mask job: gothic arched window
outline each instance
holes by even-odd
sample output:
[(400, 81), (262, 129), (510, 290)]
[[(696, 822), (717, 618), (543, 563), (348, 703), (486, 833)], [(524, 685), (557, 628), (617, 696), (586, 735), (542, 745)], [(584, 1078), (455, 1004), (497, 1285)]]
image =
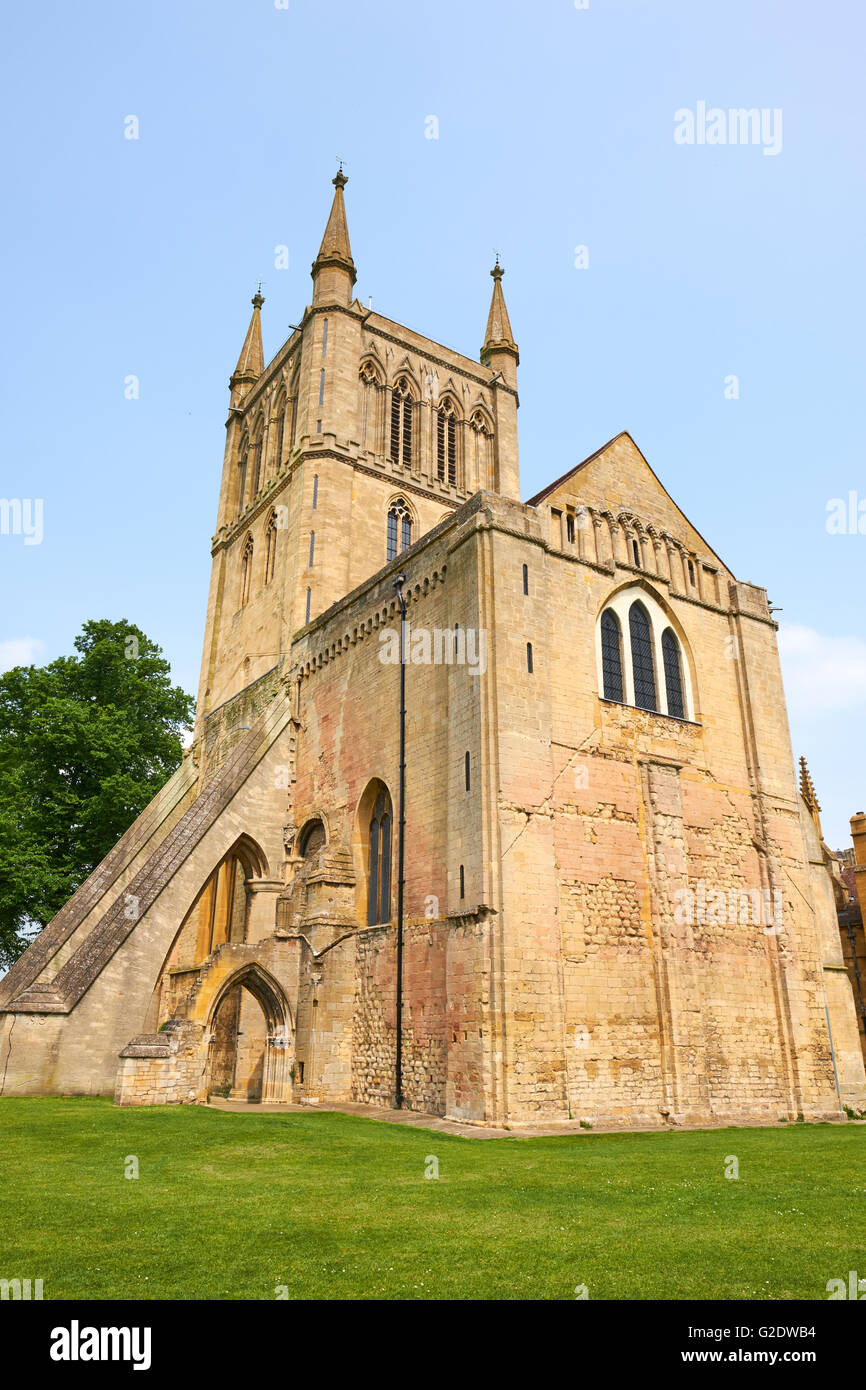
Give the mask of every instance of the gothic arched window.
[(633, 584), (614, 593), (600, 614), (596, 642), (598, 689), (601, 698), (677, 719), (696, 719), (692, 679), (685, 638), (674, 631), (670, 615), (648, 586)]
[(400, 377), (393, 387), (391, 406), (390, 457), (393, 462), (411, 466), (412, 456), (412, 416), (413, 402), (408, 381), (405, 377)]
[(449, 485), (456, 485), (457, 479), (457, 420), (455, 407), (451, 399), (446, 399), (440, 406), (437, 413), (437, 440), (436, 444), (437, 478), (443, 482), (447, 481)]
[(398, 498), (390, 506), (387, 519), (387, 544), (386, 557), (389, 562), (395, 558), (397, 554), (409, 548), (412, 543), (412, 519), (408, 507), (402, 498)]
[(253, 556), (254, 550), (252, 537), (248, 536), (243, 552), (241, 570), (241, 606), (245, 606), (249, 600), (251, 587)]
[(629, 613), (629, 620), (635, 705), (648, 711), (657, 712), (657, 704), (652, 636), (648, 614), (642, 603), (636, 601), (631, 606)]
[(267, 586), (273, 577), (275, 570), (277, 534), (277, 522), (276, 513), (272, 512), (266, 529), (266, 545), (264, 581)]
[(310, 859), (326, 844), (326, 835), (323, 823), (319, 818), (305, 825), (298, 842), (298, 854), (305, 859)]
[(668, 715), (684, 719), (685, 715), (680, 648), (677, 637), (669, 626), (662, 634), (661, 642), (663, 657)]
[(380, 791), (374, 806), (369, 828), (369, 864), (367, 925), (376, 925), (390, 921), (391, 911), (391, 837), (392, 818), (391, 800), (385, 788)]
[(622, 703), (624, 698), (621, 633), (619, 619), (611, 609), (607, 609), (602, 613), (601, 626), (603, 689), (605, 699)]

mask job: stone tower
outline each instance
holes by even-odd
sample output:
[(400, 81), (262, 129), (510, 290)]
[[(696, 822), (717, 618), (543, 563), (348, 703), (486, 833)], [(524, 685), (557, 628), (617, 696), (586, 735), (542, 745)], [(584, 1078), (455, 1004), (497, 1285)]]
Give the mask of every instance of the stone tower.
[[(273, 1101), (394, 1103), (483, 1124), (659, 1124), (843, 1117), (842, 1105), (866, 1106), (866, 1078), (812, 787), (797, 788), (772, 611), (765, 590), (738, 580), (670, 496), (628, 433), (619, 434), (523, 504), (519, 495), (516, 346), (496, 263), (487, 329), (477, 361), (365, 308), (357, 299), (341, 172), (313, 274), (312, 302), (268, 366), (262, 348), (260, 293), (232, 379), (194, 741), (178, 772), (0, 983), (3, 1094), (114, 1092), (119, 1103), (202, 1102), (212, 1093)], [(400, 821), (405, 821), (404, 917), (396, 884)], [(407, 610), (406, 662), (396, 657), (400, 594)], [(401, 797), (401, 710), (405, 715), (405, 798)]]
[(497, 263), (486, 335), (479, 364), (371, 311), (352, 297), (356, 274), (349, 238), (344, 197), (347, 177), (340, 171), (321, 247), (312, 265), (313, 296), (294, 332), (266, 368), (263, 360), (260, 293), (253, 298), (253, 314), (230, 385), (230, 401), (198, 704), (197, 733), (208, 713), (275, 667), (288, 653), (293, 635), (382, 566), (388, 557), (386, 517), (394, 505), (398, 551), (413, 543), (482, 488), (519, 499), (516, 369), (518, 358), (502, 290), (502, 269)]

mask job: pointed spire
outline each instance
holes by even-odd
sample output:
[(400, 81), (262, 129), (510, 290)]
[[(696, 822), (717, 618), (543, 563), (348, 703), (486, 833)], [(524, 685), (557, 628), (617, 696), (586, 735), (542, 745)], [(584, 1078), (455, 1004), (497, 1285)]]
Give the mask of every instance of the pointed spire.
[(239, 392), (237, 388), (250, 386), (256, 382), (264, 369), (260, 310), (265, 301), (260, 292), (260, 286), (252, 300), (253, 312), (241, 352), (235, 370), (230, 379), (230, 386), (232, 393), (232, 404), (236, 404), (236, 397), (244, 392)]
[[(513, 336), (501, 282), (505, 272), (501, 266), (497, 255), (495, 266), (490, 273), (494, 280), (494, 285), (484, 342), (479, 359), (484, 365), (501, 370), (513, 381), (515, 377), (514, 369), (519, 361), (518, 349)], [(514, 360), (509, 373), (504, 371), (504, 362), (500, 357), (501, 353)]]
[(350, 246), (343, 192), (348, 180), (341, 167), (333, 181), (336, 190), (327, 224), (317, 258), (313, 263), (311, 273), (314, 283), (314, 303), (338, 301), (348, 303), (357, 277)]

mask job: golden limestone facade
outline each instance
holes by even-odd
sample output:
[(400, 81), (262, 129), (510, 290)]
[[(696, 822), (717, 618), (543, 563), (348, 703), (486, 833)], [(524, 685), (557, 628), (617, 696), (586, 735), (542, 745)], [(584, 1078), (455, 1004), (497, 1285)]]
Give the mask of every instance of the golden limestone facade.
[[(313, 301), (269, 366), (263, 360), (259, 294), (232, 385), (194, 740), (178, 772), (0, 984), (3, 1095), (109, 1093), (123, 1104), (202, 1102), (211, 1094), (278, 1101), (393, 1103), (397, 1092), (398, 938), (402, 939), (402, 1094), (407, 1107), (477, 1123), (515, 1126), (554, 1121), (654, 1125), (824, 1116), (866, 1106), (866, 1078), (820, 834), (797, 789), (772, 616), (763, 590), (737, 580), (680, 511), (626, 433), (524, 504), (519, 500), (516, 352), (498, 265), (480, 360), (461, 356), (358, 303), (340, 173), (324, 240), (313, 266)], [(405, 684), (405, 858), (402, 932), (398, 925), (401, 674)], [(406, 604), (405, 663), (400, 662), (400, 596)]]

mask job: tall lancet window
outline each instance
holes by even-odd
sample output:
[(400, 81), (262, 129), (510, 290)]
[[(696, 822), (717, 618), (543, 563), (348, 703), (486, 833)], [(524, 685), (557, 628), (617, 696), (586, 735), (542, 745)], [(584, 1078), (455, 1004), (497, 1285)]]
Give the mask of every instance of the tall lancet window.
[(391, 561), (401, 552), (409, 548), (412, 543), (412, 519), (408, 507), (401, 497), (394, 501), (389, 509), (387, 521), (387, 546), (386, 557), (387, 561)]
[(275, 570), (277, 534), (277, 521), (276, 514), (272, 511), (267, 527), (266, 538), (265, 572), (264, 581), (266, 585), (272, 580)]
[(245, 507), (246, 484), (247, 478), (249, 444), (246, 435), (242, 439), (238, 454), (237, 473), (237, 516), (241, 515)]
[(254, 498), (259, 492), (262, 482), (263, 423), (261, 416), (254, 431), (251, 453), (251, 467), (252, 480), (251, 497)]
[(492, 430), (482, 410), (476, 410), (471, 417), (470, 426), (473, 433), (475, 453), (475, 485), (480, 488), (493, 488), (493, 465)]
[(619, 620), (613, 610), (607, 609), (602, 613), (601, 624), (602, 663), (604, 699), (624, 703), (621, 632)]
[(649, 619), (645, 607), (639, 602), (634, 602), (629, 611), (629, 617), (635, 701), (636, 707), (657, 713), (658, 708), (656, 690), (652, 637)]
[(453, 486), (457, 480), (457, 421), (455, 408), (451, 399), (446, 399), (437, 411), (437, 441), (436, 446), (437, 468), (437, 478), (441, 481)]
[(297, 431), (299, 395), (300, 354), (292, 372), (289, 394), (290, 425), (289, 446), (294, 447)]
[(282, 467), (284, 446), (287, 403), (285, 395), (281, 394), (276, 407), (275, 423), (276, 431), (275, 435), (274, 452), (271, 468), (272, 472), (279, 473)]
[(252, 537), (248, 535), (243, 553), (241, 567), (241, 606), (245, 606), (249, 600), (251, 588), (253, 557), (254, 550)]
[(680, 648), (678, 640), (672, 629), (668, 627), (663, 631), (661, 641), (664, 667), (668, 714), (677, 718), (684, 718), (685, 716)]
[(392, 389), (390, 444), (390, 457), (393, 462), (409, 466), (412, 460), (412, 416), (413, 402), (408, 381), (405, 377), (400, 377)]
[(392, 811), (390, 798), (384, 787), (376, 800), (369, 828), (369, 864), (367, 925), (387, 923), (391, 915), (391, 839)]
[(381, 426), (380, 422), (382, 391), (378, 371), (372, 362), (368, 360), (362, 364), (360, 371), (361, 409), (361, 442), (364, 449), (377, 454), (382, 452)]

